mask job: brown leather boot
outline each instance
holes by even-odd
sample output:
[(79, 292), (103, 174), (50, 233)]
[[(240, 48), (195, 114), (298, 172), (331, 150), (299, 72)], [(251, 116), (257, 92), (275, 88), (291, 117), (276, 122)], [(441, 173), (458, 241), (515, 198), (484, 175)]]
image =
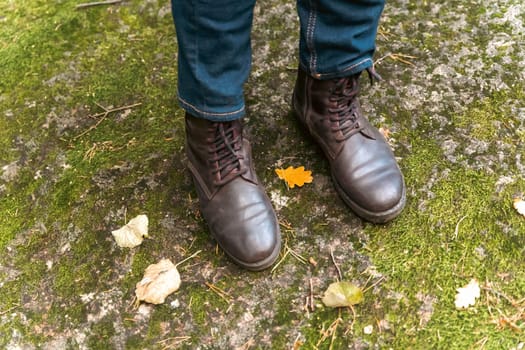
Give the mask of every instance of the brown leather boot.
[[(348, 206), (358, 215), (364, 219), (376, 223), (384, 223), (396, 217), (404, 207), (406, 199), (406, 191), (403, 177), (389, 146), (381, 134), (363, 115), (357, 96), (359, 89), (358, 80), (359, 74), (345, 78), (330, 80), (316, 80), (299, 69), (293, 97), (293, 108), (300, 122), (305, 126), (324, 152), (330, 164), (332, 177), (337, 191)], [(368, 73), (375, 77), (375, 72), (370, 69)]]
[(199, 199), (202, 214), (208, 225), (211, 233), (223, 250), (238, 264), (247, 269), (256, 271), (264, 269), (272, 265), (279, 255), (281, 240), (278, 222), (270, 201), (258, 180), (253, 167), (249, 141), (242, 136), (242, 126), (239, 120), (224, 122), (213, 122), (186, 114), (186, 133), (187, 137), (186, 148), (189, 164)]

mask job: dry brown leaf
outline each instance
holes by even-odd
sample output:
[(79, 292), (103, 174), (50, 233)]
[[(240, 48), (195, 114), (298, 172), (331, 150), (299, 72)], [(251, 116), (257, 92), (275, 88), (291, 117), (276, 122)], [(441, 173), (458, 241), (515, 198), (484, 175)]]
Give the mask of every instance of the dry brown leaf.
[(289, 188), (294, 188), (295, 186), (302, 187), (306, 183), (310, 183), (313, 181), (312, 172), (305, 169), (303, 165), (297, 168), (291, 166), (285, 169), (275, 169), (276, 173), (280, 179), (284, 180)]
[(522, 215), (525, 216), (525, 201), (520, 198), (514, 198), (514, 202), (513, 205), (517, 212)]
[(124, 226), (117, 230), (112, 231), (112, 235), (113, 235), (117, 244), (121, 247), (133, 248), (141, 244), (144, 237), (148, 237), (148, 217), (145, 215), (139, 215), (132, 219)]
[(179, 273), (175, 265), (168, 259), (163, 259), (156, 264), (149, 265), (146, 269), (143, 279), (136, 284), (136, 289), (135, 293), (138, 300), (154, 304), (159, 304), (163, 303), (168, 295), (179, 289), (181, 282)]

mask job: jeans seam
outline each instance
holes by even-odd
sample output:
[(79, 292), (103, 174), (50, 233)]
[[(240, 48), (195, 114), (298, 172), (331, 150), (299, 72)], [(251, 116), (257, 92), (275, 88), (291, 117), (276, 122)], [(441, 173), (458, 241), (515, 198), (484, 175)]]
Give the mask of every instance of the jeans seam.
[(307, 28), (306, 38), (307, 46), (310, 52), (310, 70), (312, 73), (316, 71), (317, 61), (317, 56), (314, 43), (314, 35), (317, 19), (317, 13), (316, 8), (314, 2), (310, 0), (310, 10)]
[(241, 113), (245, 108), (245, 106), (243, 106), (237, 110), (230, 112), (218, 112), (220, 113), (214, 112), (206, 112), (198, 108), (185, 100), (179, 96), (178, 98), (179, 100), (183, 105), (192, 109), (200, 114), (210, 116), (229, 116)]

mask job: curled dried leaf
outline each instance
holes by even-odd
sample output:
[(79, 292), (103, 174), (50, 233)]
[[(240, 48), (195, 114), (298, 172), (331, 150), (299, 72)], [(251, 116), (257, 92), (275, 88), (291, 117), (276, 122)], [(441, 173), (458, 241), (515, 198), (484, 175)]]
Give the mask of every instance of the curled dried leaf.
[(322, 300), (325, 306), (332, 307), (347, 307), (355, 305), (360, 303), (363, 299), (363, 293), (362, 289), (355, 285), (349, 282), (345, 281), (335, 282), (329, 285), (327, 289), (324, 293)]
[(139, 215), (132, 219), (125, 225), (119, 229), (112, 231), (112, 235), (113, 235), (117, 244), (121, 247), (133, 248), (141, 244), (144, 237), (148, 237), (148, 217), (145, 215)]
[(154, 304), (159, 304), (163, 303), (168, 295), (179, 289), (181, 282), (179, 273), (175, 265), (168, 259), (163, 259), (156, 264), (149, 265), (146, 269), (143, 279), (136, 284), (136, 289), (135, 293), (138, 300)]

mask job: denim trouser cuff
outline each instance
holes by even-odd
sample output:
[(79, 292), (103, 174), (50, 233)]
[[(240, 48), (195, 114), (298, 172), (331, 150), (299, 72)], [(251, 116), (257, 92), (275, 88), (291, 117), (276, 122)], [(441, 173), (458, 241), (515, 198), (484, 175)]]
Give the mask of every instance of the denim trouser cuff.
[(193, 105), (179, 96), (178, 95), (178, 100), (180, 105), (186, 112), (195, 117), (201, 118), (213, 121), (229, 121), (241, 118), (245, 115), (245, 105), (235, 106), (232, 111), (216, 112), (218, 111), (206, 111)]
[(366, 58), (354, 63), (353, 63), (348, 66), (336, 71), (324, 73), (319, 73), (310, 71), (309, 66), (301, 62), (300, 65), (301, 69), (313, 78), (320, 80), (327, 80), (346, 77), (354, 75), (359, 73), (373, 66), (373, 62), (372, 58)]

